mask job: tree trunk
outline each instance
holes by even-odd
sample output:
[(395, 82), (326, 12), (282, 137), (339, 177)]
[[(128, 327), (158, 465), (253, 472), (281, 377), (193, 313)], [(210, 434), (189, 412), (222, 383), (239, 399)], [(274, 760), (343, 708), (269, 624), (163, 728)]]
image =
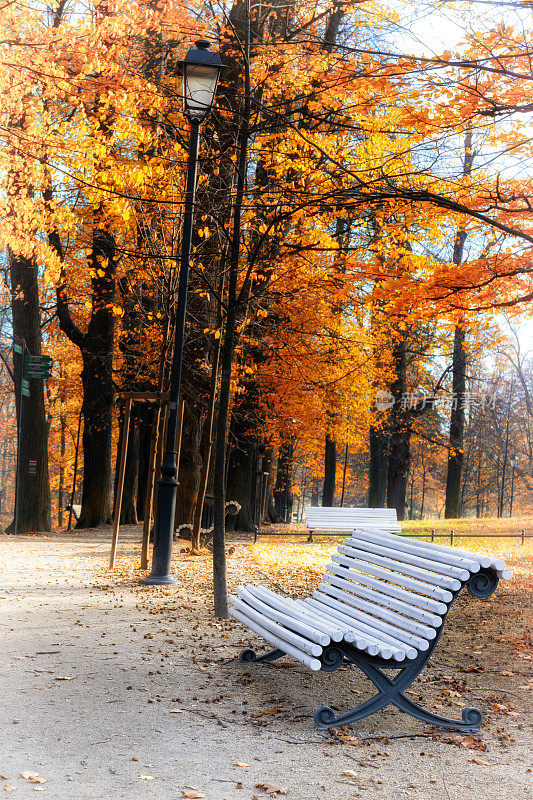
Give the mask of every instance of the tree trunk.
[(139, 427), (140, 421), (138, 416), (139, 406), (133, 406), (130, 424), (130, 428), (126, 458), (122, 501), (120, 519), (120, 524), (138, 525), (137, 508), (137, 500), (139, 469), (140, 443), (140, 429)]
[[(452, 362), (452, 406), (450, 420), (448, 460), (446, 486), (445, 519), (459, 518), (461, 501), (460, 492), (464, 455), (463, 451), (464, 437), (465, 407), (464, 401), (466, 386), (466, 353), (464, 349), (465, 333), (466, 333), (464, 324), (461, 320), (455, 329)], [(460, 265), (463, 259), (464, 247), (467, 236), (466, 231), (459, 229), (456, 234), (454, 243), (453, 264)], [(472, 136), (469, 130), (465, 138), (465, 151), (463, 172), (466, 176), (471, 173), (474, 156), (472, 148)]]
[[(30, 379), (30, 397), (19, 397), (23, 365), (21, 354), (14, 354), (14, 376), (18, 434), (20, 438), (20, 461), (18, 495), (18, 533), (51, 530), (51, 505), (47, 446), (48, 430), (45, 414), (43, 383), (42, 379)], [(25, 341), (25, 350), (32, 355), (41, 355), (41, 336), (39, 300), (37, 279), (38, 273), (37, 265), (28, 259), (9, 253), (9, 261), (12, 293), (11, 298), (13, 325), (13, 337), (15, 342)], [(8, 527), (8, 532), (13, 531), (13, 524)]]
[(88, 528), (111, 523), (111, 490), (112, 486), (111, 453), (112, 419), (114, 391), (112, 375), (114, 335), (114, 317), (111, 309), (115, 288), (115, 239), (106, 231), (94, 231), (93, 246), (89, 259), (91, 267), (97, 277), (93, 278), (93, 308), (87, 332), (79, 341), (83, 363), (82, 375), (83, 397), (82, 411), (84, 422), (82, 442), (84, 458), (82, 498), (82, 508), (76, 529)]
[[(257, 448), (255, 442), (249, 440), (236, 438), (231, 452), (226, 490), (226, 499), (238, 502), (241, 508), (237, 515), (228, 519), (226, 525), (227, 530), (236, 530), (246, 532), (254, 532), (254, 485), (256, 480), (257, 466)], [(235, 437), (239, 436), (238, 425), (234, 430)]]
[(387, 492), (388, 471), (389, 459), (389, 435), (382, 428), (371, 425), (369, 435), (369, 478), (368, 505), (371, 509), (375, 507), (380, 508), (385, 507)]
[(464, 429), (465, 415), (464, 400), (466, 385), (466, 353), (463, 346), (465, 339), (465, 328), (458, 325), (455, 329), (452, 368), (453, 372), (452, 385), (452, 406), (450, 419), (449, 440), (449, 449), (447, 470), (446, 491), (445, 518), (458, 518), (460, 511), (460, 489), (464, 458)]
[(311, 483), (311, 506), (316, 507), (319, 503), (319, 479), (313, 475)]
[(387, 507), (396, 509), (397, 519), (401, 521), (405, 519), (406, 500), (408, 476), (410, 463), (410, 440), (411, 432), (407, 419), (399, 420), (392, 432), (389, 465), (389, 476), (387, 494)]
[(334, 505), (336, 470), (336, 442), (332, 440), (329, 434), (326, 434), (325, 445), (325, 464), (322, 502), (322, 506), (331, 507)]
[(265, 492), (265, 521), (268, 523), (278, 523), (282, 521), (276, 511), (273, 492), (275, 484), (275, 475), (277, 471), (277, 456), (274, 455), (273, 451), (269, 450), (264, 456), (268, 463), (268, 474)]
[(203, 427), (205, 416), (205, 409), (201, 403), (194, 406), (189, 402), (185, 402), (178, 474), (178, 484), (176, 498), (175, 526), (193, 523), (195, 507), (197, 503), (200, 484), (202, 462), (201, 447)]
[[(405, 516), (407, 484), (410, 462), (410, 443), (411, 431), (409, 410), (403, 408), (397, 401), (391, 410), (390, 423), (390, 440), (387, 497), (387, 507), (396, 509), (398, 520), (403, 520)], [(404, 335), (394, 346), (394, 365), (396, 377), (391, 387), (391, 392), (395, 398), (400, 398), (405, 395), (407, 384), (407, 367), (406, 350), (407, 340)]]
[(294, 448), (294, 442), (290, 440), (282, 444), (279, 451), (278, 458), (278, 463), (274, 493), (273, 491), (276, 512), (283, 522), (290, 522), (292, 511), (292, 475)]
[(82, 381), (84, 396), (82, 408), (84, 423), (82, 442), (84, 459), (83, 468), (82, 508), (80, 516), (76, 525), (77, 529), (90, 528), (111, 523), (111, 445), (113, 388), (110, 369), (107, 364), (107, 359), (92, 349), (82, 351), (83, 362)]
[(152, 403), (143, 403), (140, 410), (139, 449), (139, 460), (137, 488), (137, 504), (136, 509), (138, 521), (142, 521), (144, 517), (144, 512), (148, 482), (148, 476), (150, 452), (151, 432), (154, 407)]

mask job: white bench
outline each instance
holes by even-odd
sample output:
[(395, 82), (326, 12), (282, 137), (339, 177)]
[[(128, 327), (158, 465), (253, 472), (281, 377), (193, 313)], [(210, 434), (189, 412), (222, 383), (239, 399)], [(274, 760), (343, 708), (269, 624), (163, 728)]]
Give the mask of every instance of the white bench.
[(396, 510), (387, 508), (343, 507), (319, 507), (309, 506), (304, 508), (306, 525), (309, 532), (309, 541), (312, 541), (313, 532), (341, 532), (352, 531), (357, 528), (378, 529), (393, 533), (399, 533), (401, 529), (397, 522)]
[[(276, 594), (266, 587), (248, 585), (239, 587), (231, 599), (230, 613), (276, 648), (260, 657), (250, 648), (241, 653), (241, 662), (271, 661), (288, 654), (314, 671), (332, 672), (347, 663), (354, 663), (372, 680), (379, 691), (375, 696), (358, 707), (336, 716), (332, 708), (322, 707), (315, 712), (315, 722), (323, 729), (355, 722), (392, 703), (402, 710), (428, 723), (465, 732), (477, 731), (482, 719), (481, 712), (472, 708), (463, 709), (462, 720), (443, 717), (427, 711), (405, 696), (405, 692), (424, 667), (439, 639), (449, 607), (464, 586), (475, 597), (485, 598), (494, 592), (500, 578), (509, 579), (513, 576), (501, 559), (478, 555), (373, 529), (356, 530), (337, 548), (317, 589), (309, 599), (295, 600)], [(383, 672), (386, 667), (400, 669), (396, 677), (390, 677)]]

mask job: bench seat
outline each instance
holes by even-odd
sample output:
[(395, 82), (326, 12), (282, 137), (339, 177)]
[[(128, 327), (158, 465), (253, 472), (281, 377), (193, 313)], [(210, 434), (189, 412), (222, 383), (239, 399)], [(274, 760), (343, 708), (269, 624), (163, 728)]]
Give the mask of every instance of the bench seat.
[(376, 529), (392, 533), (399, 533), (401, 529), (397, 522), (396, 510), (387, 508), (343, 507), (321, 507), (309, 506), (304, 508), (305, 514), (305, 523), (311, 535), (315, 532), (350, 532), (357, 528)]
[[(391, 702), (422, 719), (462, 730), (475, 730), (481, 720), (480, 712), (470, 709), (468, 722), (437, 717), (412, 704), (398, 688), (407, 680), (406, 687), (419, 674), (437, 643), (451, 604), (464, 586), (476, 597), (487, 597), (494, 591), (500, 578), (509, 579), (512, 575), (501, 559), (475, 555), (434, 544), (409, 539), (386, 531), (366, 528), (355, 532), (338, 547), (313, 595), (303, 600), (295, 600), (277, 594), (266, 587), (249, 585), (238, 587), (231, 599), (230, 613), (277, 649), (259, 658), (251, 649), (241, 654), (241, 661), (268, 661), (285, 654), (293, 657), (314, 671), (332, 671), (347, 662), (356, 663), (380, 688), (378, 707)], [(321, 727), (343, 724), (368, 715), (359, 708), (337, 718), (331, 710), (323, 709), (315, 718)], [(401, 667), (402, 680), (397, 684), (380, 671), (386, 667)]]

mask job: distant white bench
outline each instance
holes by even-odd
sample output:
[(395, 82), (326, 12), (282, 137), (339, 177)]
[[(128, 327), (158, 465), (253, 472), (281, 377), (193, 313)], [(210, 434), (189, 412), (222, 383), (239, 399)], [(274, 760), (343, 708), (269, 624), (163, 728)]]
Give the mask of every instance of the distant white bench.
[(399, 533), (401, 529), (397, 522), (396, 510), (388, 508), (342, 507), (321, 507), (309, 506), (304, 508), (306, 525), (309, 532), (309, 541), (312, 541), (313, 532), (350, 532), (357, 528), (378, 529), (391, 533)]
[[(81, 513), (81, 508), (82, 508), (81, 504), (73, 504), (72, 507), (72, 512), (74, 517), (76, 521), (80, 519), (79, 518)], [(68, 504), (64, 507), (66, 511), (70, 511), (71, 506), (72, 505)]]
[[(449, 609), (454, 599), (465, 586), (474, 597), (485, 598), (493, 593), (500, 578), (509, 579), (513, 576), (501, 559), (478, 555), (373, 529), (363, 529), (346, 538), (333, 555), (321, 582), (310, 599), (296, 600), (281, 596), (262, 586), (240, 586), (231, 598), (230, 614), (277, 648), (259, 657), (250, 649), (241, 652), (241, 662), (271, 661), (287, 654), (315, 671), (331, 672), (348, 663), (356, 664), (377, 687), (379, 693), (354, 709), (338, 715), (328, 706), (315, 711), (315, 721), (321, 729), (340, 726), (360, 720), (392, 703), (400, 709), (427, 723), (468, 733), (478, 729), (483, 715), (474, 708), (464, 708), (461, 720), (439, 716), (423, 709), (404, 694), (422, 670), (437, 644)], [(391, 668), (399, 670), (393, 678), (382, 671)]]

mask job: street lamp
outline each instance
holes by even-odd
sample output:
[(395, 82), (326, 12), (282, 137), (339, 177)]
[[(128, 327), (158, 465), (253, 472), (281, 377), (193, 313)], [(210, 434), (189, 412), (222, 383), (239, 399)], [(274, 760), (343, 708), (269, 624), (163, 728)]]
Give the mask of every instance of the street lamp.
[(212, 108), (220, 74), (223, 68), (219, 54), (209, 51), (210, 43), (203, 39), (196, 42), (196, 47), (189, 50), (184, 60), (179, 63), (183, 81), (184, 112), (191, 124), (184, 209), (174, 348), (170, 381), (169, 412), (165, 448), (161, 468), (151, 573), (140, 581), (145, 584), (174, 584), (178, 582), (170, 573), (177, 485), (176, 439), (185, 329), (189, 266), (191, 248), (200, 125), (208, 116)]
[(513, 455), (510, 460), (510, 464), (512, 468), (511, 489), (510, 501), (509, 516), (510, 518), (512, 515), (512, 511), (514, 491), (514, 486), (515, 468), (517, 464), (517, 456)]

